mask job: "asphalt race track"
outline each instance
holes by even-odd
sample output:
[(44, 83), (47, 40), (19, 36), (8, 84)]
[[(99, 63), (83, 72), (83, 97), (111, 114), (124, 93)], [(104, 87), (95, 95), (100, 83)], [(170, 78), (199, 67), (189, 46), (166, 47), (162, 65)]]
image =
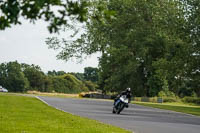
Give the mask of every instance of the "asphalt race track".
[(128, 109), (123, 110), (120, 115), (114, 114), (112, 114), (112, 108), (113, 102), (109, 101), (101, 100), (77, 99), (66, 98), (44, 97), (38, 97), (41, 99), (45, 102), (54, 107), (70, 113), (73, 114), (86, 117), (100, 121), (106, 123), (121, 127), (130, 130), (135, 132), (133, 133), (200, 133), (200, 117), (193, 116), (175, 112), (157, 109), (135, 105), (130, 105)]

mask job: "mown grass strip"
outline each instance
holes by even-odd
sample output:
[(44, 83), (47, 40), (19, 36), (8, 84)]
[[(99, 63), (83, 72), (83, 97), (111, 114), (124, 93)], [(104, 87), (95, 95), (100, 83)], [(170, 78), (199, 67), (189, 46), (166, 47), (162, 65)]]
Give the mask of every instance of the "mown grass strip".
[(164, 104), (166, 103), (159, 104), (157, 103), (153, 103), (137, 102), (132, 102), (135, 104), (146, 106), (156, 108), (168, 110), (179, 112), (190, 114), (198, 116), (200, 116), (200, 106), (193, 106), (181, 104), (177, 104), (176, 106), (173, 102), (172, 104), (168, 103)]
[(58, 93), (50, 93), (46, 92), (32, 91), (28, 91), (27, 94), (35, 95), (40, 96), (49, 96), (56, 97), (69, 98), (79, 98), (79, 94), (72, 94)]
[(120, 128), (98, 122), (97, 121), (84, 118), (60, 111), (48, 106), (37, 99), (32, 97), (16, 96), (17, 95), (4, 94), (0, 93), (0, 132), (3, 133), (130, 133), (130, 132)]

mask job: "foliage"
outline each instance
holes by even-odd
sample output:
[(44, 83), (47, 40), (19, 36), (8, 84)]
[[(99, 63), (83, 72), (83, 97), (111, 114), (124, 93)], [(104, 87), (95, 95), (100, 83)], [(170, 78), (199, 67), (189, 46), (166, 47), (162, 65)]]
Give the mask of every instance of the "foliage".
[(164, 91), (160, 91), (158, 94), (158, 97), (166, 97), (166, 93)]
[(200, 106), (200, 98), (194, 97), (185, 97), (181, 100), (186, 103), (190, 103), (199, 104)]
[(83, 81), (85, 80), (84, 75), (84, 73), (80, 73), (70, 72), (72, 73), (68, 73), (75, 76), (78, 80)]
[(84, 73), (67, 73), (60, 71), (56, 72), (55, 70), (53, 71), (48, 71), (48, 77), (50, 81), (50, 84), (47, 85), (49, 86), (47, 91), (50, 92), (54, 91), (52, 92), (69, 93), (77, 93), (87, 91), (92, 91), (96, 89), (96, 87), (95, 83), (89, 82), (90, 81), (85, 81)]
[(88, 88), (86, 87), (85, 86), (82, 82), (77, 79), (72, 75), (68, 74), (64, 74), (66, 75), (58, 76), (53, 76), (49, 77), (52, 83), (52, 84), (50, 88), (50, 90), (61, 93), (77, 93), (85, 91), (88, 91)]
[(48, 70), (47, 75), (52, 76), (60, 76), (66, 74), (66, 72), (62, 71), (57, 71), (57, 73), (54, 69), (53, 71), (49, 71)]
[(98, 69), (97, 68), (89, 67), (85, 67), (84, 70), (84, 79), (87, 81), (97, 82), (98, 80)]
[(48, 71), (47, 75), (43, 72), (39, 66), (35, 65), (29, 65), (24, 63), (20, 64), (17, 61), (15, 62), (4, 63), (0, 64), (0, 85), (8, 89), (9, 92), (25, 92), (29, 90), (33, 90), (43, 92), (49, 92), (70, 93), (78, 93), (88, 91), (92, 91), (96, 90), (97, 86), (96, 84), (91, 81), (85, 81), (85, 79), (80, 80), (75, 77), (74, 75), (78, 75), (83, 77), (81, 78), (84, 78), (83, 74), (79, 73), (67, 74), (63, 71), (58, 71), (52, 70), (54, 71)]
[[(89, 55), (99, 51), (102, 55), (99, 61), (99, 86), (104, 92), (115, 91), (119, 91), (123, 90), (127, 87), (131, 87), (135, 96), (157, 96), (160, 91), (165, 91), (166, 95), (174, 96), (174, 95), (189, 95), (181, 90), (189, 88), (200, 96), (199, 83), (199, 65), (200, 61), (199, 44), (199, 33), (200, 29), (199, 25), (200, 21), (198, 13), (200, 5), (197, 1), (189, 0), (179, 1), (181, 0), (170, 0), (166, 1), (160, 0), (153, 0), (149, 1), (143, 0), (113, 0), (107, 1), (98, 0), (93, 3), (94, 8), (101, 6), (102, 9), (111, 10), (113, 11), (113, 17), (107, 20), (105, 16), (104, 17), (103, 23), (91, 17), (89, 19), (85, 26), (85, 32), (79, 38), (74, 41), (70, 42), (64, 39), (54, 38), (47, 40), (47, 44), (52, 48), (61, 50), (60, 54), (58, 55), (59, 59), (69, 60), (71, 58), (80, 58), (84, 54)], [(96, 14), (96, 10), (91, 10), (91, 14)]]
[(79, 92), (82, 91), (88, 91), (88, 87), (87, 89), (84, 84), (74, 76), (69, 74), (66, 74), (61, 77), (68, 81), (69, 88), (73, 89), (74, 87), (74, 90), (79, 90)]
[(86, 81), (84, 82), (85, 86), (90, 90), (88, 91), (95, 91), (98, 87), (98, 85), (97, 84), (90, 81)]
[(38, 89), (40, 91), (45, 91), (45, 76), (43, 72), (42, 72), (40, 67), (38, 66), (32, 65), (22, 64), (21, 66), (21, 70), (22, 69), (25, 76), (28, 80), (30, 84), (30, 87), (33, 89)]
[(59, 31), (61, 27), (66, 26), (66, 27), (70, 27), (69, 22), (68, 24), (69, 18), (69, 16), (73, 16), (73, 17), (81, 22), (86, 21), (87, 13), (88, 12), (87, 8), (89, 5), (88, 1), (82, 0), (73, 1), (67, 0), (68, 1), (56, 0), (3, 0), (5, 1), (0, 1), (0, 13), (1, 11), (0, 20), (0, 30), (3, 30), (8, 27), (11, 27), (12, 24), (21, 24), (19, 17), (22, 17), (33, 22), (34, 22), (39, 19), (43, 19), (45, 21), (49, 22), (48, 31), (49, 29), (50, 33)]
[(187, 15), (188, 19), (188, 28), (190, 39), (192, 43), (191, 53), (190, 57), (190, 61), (188, 64), (188, 74), (190, 81), (188, 87), (193, 89), (191, 90), (194, 91), (200, 98), (200, 39), (199, 41), (200, 35), (200, 18), (199, 14), (200, 10), (200, 4), (198, 0), (184, 0), (185, 4), (186, 2), (188, 6), (187, 7), (186, 13), (189, 15)]
[(167, 103), (165, 102), (170, 103), (175, 102), (179, 102), (179, 99), (175, 97), (164, 97), (163, 100), (164, 103)]
[(191, 95), (191, 97), (197, 97), (197, 94), (193, 91)]
[(21, 68), (20, 64), (16, 61), (14, 62), (4, 63), (0, 64), (0, 84), (4, 87), (8, 89), (9, 91), (14, 92), (22, 92), (27, 91), (28, 87), (29, 89), (29, 84), (28, 80), (25, 76), (21, 69)]
[(175, 94), (173, 92), (169, 91), (161, 91), (158, 93), (158, 97), (173, 97), (171, 98), (175, 97)]
[[(105, 16), (108, 20), (112, 17), (114, 13), (112, 11), (106, 10), (100, 5), (99, 4), (96, 8), (92, 8), (95, 1), (93, 0), (75, 0), (77, 1), (69, 0), (64, 0), (66, 1), (60, 0), (1, 0), (0, 3), (0, 14), (1, 12), (0, 19), (0, 30), (3, 30), (7, 28), (13, 26), (11, 25), (21, 24), (20, 20), (22, 17), (27, 20), (34, 23), (37, 20), (43, 20), (49, 23), (48, 29), (50, 33), (57, 33), (61, 30), (65, 31), (69, 29), (74, 29), (75, 26), (73, 24), (77, 21), (83, 23), (88, 21), (88, 17), (92, 17), (100, 22), (104, 20)], [(91, 10), (95, 11), (97, 13), (93, 14), (90, 14)]]

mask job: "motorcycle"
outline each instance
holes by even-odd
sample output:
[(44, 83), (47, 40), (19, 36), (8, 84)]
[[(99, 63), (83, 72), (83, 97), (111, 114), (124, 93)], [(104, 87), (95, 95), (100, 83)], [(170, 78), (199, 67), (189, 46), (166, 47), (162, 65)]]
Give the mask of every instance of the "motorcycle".
[(112, 113), (116, 114), (114, 113), (120, 114), (120, 113), (124, 108), (125, 107), (128, 105), (128, 101), (129, 101), (127, 97), (125, 96), (127, 95), (122, 95), (114, 104), (113, 110)]

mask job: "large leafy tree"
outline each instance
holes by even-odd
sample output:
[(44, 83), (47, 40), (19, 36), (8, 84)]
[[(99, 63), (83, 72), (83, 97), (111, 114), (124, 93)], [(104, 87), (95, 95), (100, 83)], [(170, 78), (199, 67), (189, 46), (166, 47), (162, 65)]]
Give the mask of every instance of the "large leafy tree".
[(28, 80), (30, 84), (31, 89), (35, 90), (44, 91), (45, 91), (45, 85), (46, 77), (39, 66), (25, 64), (21, 64), (21, 67), (23, 72), (25, 76)]
[(29, 87), (29, 83), (27, 78), (25, 76), (21, 69), (21, 65), (17, 62), (10, 62), (8, 63), (4, 63), (0, 64), (0, 84), (4, 87), (8, 89), (8, 91), (15, 92), (22, 92), (26, 91)]
[(184, 2), (188, 5), (185, 10), (188, 15), (186, 16), (188, 19), (188, 31), (192, 48), (190, 54), (190, 61), (188, 66), (188, 70), (187, 73), (189, 77), (188, 88), (192, 88), (198, 95), (199, 97), (200, 95), (200, 15), (199, 17), (200, 9), (200, 4), (198, 0), (184, 0)]
[(105, 1), (96, 1), (97, 5), (104, 9), (112, 10), (113, 18), (106, 19), (106, 14), (103, 21), (99, 21), (90, 17), (90, 21), (86, 25), (86, 33), (76, 40), (71, 43), (69, 43), (65, 40), (60, 44), (57, 38), (52, 38), (47, 41), (51, 48), (57, 49), (62, 48), (62, 50), (58, 57), (67, 60), (72, 57), (79, 57), (83, 54), (91, 54), (99, 51), (103, 54), (100, 60), (100, 87), (105, 90), (118, 91), (127, 87), (134, 88), (134, 93), (137, 95), (155, 96), (161, 89), (169, 89), (178, 94), (183, 82), (186, 78), (185, 71), (187, 67), (187, 61), (189, 60), (190, 48), (190, 41), (187, 27), (186, 18), (184, 13), (185, 9), (184, 3), (178, 0), (168, 0), (170, 1), (154, 0), (150, 1), (144, 0), (112, 0), (108, 1), (104, 0)]
[(50, 76), (60, 76), (66, 74), (66, 72), (62, 71), (57, 71), (57, 73), (54, 69), (53, 71), (48, 71), (47, 75), (48, 74)]
[(98, 80), (98, 69), (96, 68), (91, 67), (87, 67), (85, 68), (84, 69), (84, 79), (87, 81), (97, 82)]

